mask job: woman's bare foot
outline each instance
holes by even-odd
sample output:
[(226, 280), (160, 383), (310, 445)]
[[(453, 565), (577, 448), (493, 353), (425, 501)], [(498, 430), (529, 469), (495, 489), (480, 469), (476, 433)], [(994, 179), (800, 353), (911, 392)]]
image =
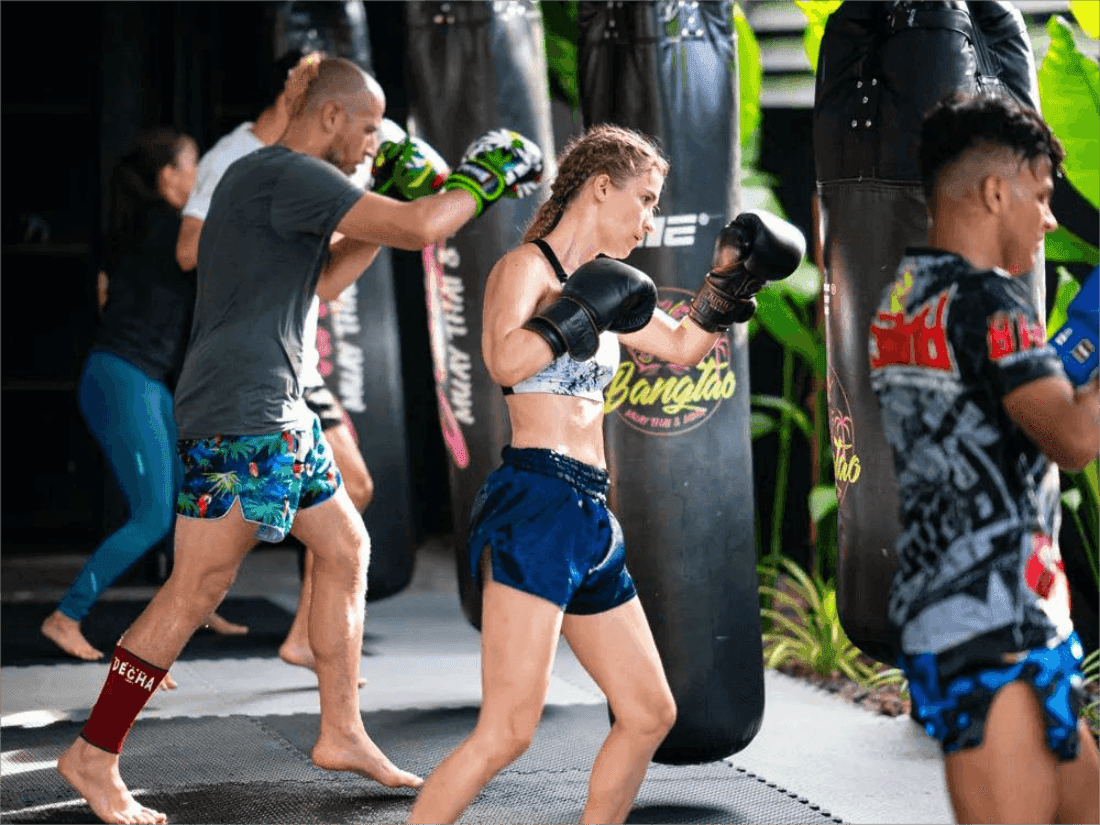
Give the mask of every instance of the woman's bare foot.
[(418, 788), (425, 782), (422, 778), (394, 766), (364, 731), (358, 735), (340, 736), (333, 734), (327, 735), (323, 730), (312, 752), (312, 761), (317, 767), (328, 770), (353, 772), (389, 787), (401, 787)]
[(204, 622), (203, 626), (220, 635), (244, 635), (249, 632), (249, 628), (244, 625), (231, 622), (221, 617), (216, 611), (212, 611)]
[(95, 661), (103, 658), (103, 652), (93, 647), (82, 634), (79, 622), (56, 610), (43, 621), (40, 630), (43, 635), (67, 653), (77, 658), (88, 661)]
[(62, 777), (83, 797), (96, 816), (106, 823), (122, 823), (126, 825), (159, 825), (168, 821), (165, 814), (141, 805), (131, 794), (121, 779), (118, 769), (118, 756), (95, 747), (81, 739), (77, 739), (69, 749), (58, 759), (57, 768)]
[[(308, 669), (316, 673), (316, 665), (314, 656), (308, 644), (303, 645), (293, 640), (288, 636), (278, 650), (279, 657), (286, 663)], [(362, 687), (366, 685), (368, 681), (360, 675), (357, 686)]]
[(177, 688), (178, 684), (169, 672), (165, 676), (157, 688), (160, 690), (173, 690)]

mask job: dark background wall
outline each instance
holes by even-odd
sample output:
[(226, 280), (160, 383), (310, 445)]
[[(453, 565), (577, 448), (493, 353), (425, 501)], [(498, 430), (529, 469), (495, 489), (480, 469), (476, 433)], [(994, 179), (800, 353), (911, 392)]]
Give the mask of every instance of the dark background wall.
[[(2, 370), (0, 412), (8, 432), (0, 525), (4, 552), (39, 551), (50, 545), (76, 552), (88, 551), (124, 515), (124, 507), (98, 449), (77, 412), (75, 385), (95, 327), (95, 288), (105, 214), (105, 183), (111, 167), (143, 126), (172, 125), (196, 137), (202, 152), (242, 121), (253, 119), (263, 107), (263, 92), (274, 53), (276, 20), (283, 3), (8, 2), (0, 5), (3, 140), (0, 146), (2, 169)], [(410, 431), (426, 435), (409, 443), (409, 458), (417, 469), (413, 491), (416, 537), (449, 529), (447, 474), (432, 383), (422, 282), (415, 255), (394, 265), (401, 314), (402, 364)], [(404, 12), (401, 2), (372, 2), (368, 5), (373, 69), (388, 92), (388, 116), (402, 123), (407, 115), (403, 55), (394, 34), (402, 31)]]
[[(3, 337), (0, 407), (8, 437), (0, 529), (4, 552), (40, 551), (44, 544), (84, 553), (124, 518), (125, 508), (99, 452), (76, 409), (75, 387), (95, 323), (95, 285), (105, 213), (104, 186), (111, 167), (141, 127), (168, 124), (194, 135), (203, 151), (236, 125), (259, 114), (284, 2), (30, 2), (7, 0), (0, 5), (2, 49), (3, 185), (2, 207)], [(401, 336), (401, 365), (409, 432), (408, 456), (412, 465), (413, 539), (451, 531), (447, 462), (439, 431), (418, 255), (395, 252), (393, 265)], [(790, 218), (809, 236), (809, 200), (813, 177), (809, 135), (812, 77), (805, 66), (778, 65), (765, 47), (766, 78), (778, 81), (777, 91), (765, 91), (760, 166), (778, 179), (778, 194)], [(372, 68), (387, 92), (387, 115), (403, 124), (410, 109), (404, 52), (404, 2), (366, 2)], [(808, 473), (793, 474), (785, 512), (791, 553), (804, 555), (809, 529), (805, 501), (811, 482)], [(781, 351), (762, 334), (752, 345), (751, 383), (755, 392), (778, 393)], [(775, 437), (753, 444), (760, 523), (770, 524)], [(770, 24), (748, 5), (762, 40), (785, 35), (800, 39), (801, 14)], [(580, 126), (560, 99), (553, 106), (557, 147)], [(795, 466), (809, 466), (809, 444), (795, 443)]]

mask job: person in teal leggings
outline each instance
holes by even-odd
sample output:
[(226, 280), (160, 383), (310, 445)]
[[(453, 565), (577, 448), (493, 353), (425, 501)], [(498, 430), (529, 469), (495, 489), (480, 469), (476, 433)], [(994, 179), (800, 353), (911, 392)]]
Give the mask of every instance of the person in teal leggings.
[[(99, 544), (53, 613), (44, 620), (40, 631), (64, 651), (80, 659), (95, 660), (104, 656), (83, 635), (79, 626), (103, 592), (170, 532), (173, 524), (175, 501), (182, 474), (177, 452), (172, 389), (186, 349), (195, 297), (194, 277), (179, 270), (174, 254), (180, 221), (179, 211), (193, 187), (199, 149), (193, 139), (170, 128), (144, 130), (113, 170), (110, 182), (110, 215), (105, 262), (109, 288), (91, 350), (77, 385), (80, 412), (107, 459), (128, 505), (129, 520)], [(212, 616), (211, 625), (224, 630), (227, 623)]]

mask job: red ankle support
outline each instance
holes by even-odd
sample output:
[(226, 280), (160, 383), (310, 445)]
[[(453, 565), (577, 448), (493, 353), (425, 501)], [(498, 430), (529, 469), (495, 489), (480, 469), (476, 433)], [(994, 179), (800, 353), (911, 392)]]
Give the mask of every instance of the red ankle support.
[(109, 674), (96, 703), (81, 733), (84, 739), (100, 749), (117, 754), (121, 752), (123, 742), (138, 715), (168, 672), (139, 658), (119, 645), (113, 655)]

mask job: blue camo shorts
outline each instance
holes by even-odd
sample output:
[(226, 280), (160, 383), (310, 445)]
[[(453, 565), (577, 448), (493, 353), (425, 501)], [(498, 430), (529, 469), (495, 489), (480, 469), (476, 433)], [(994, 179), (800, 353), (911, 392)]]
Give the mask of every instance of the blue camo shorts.
[(1085, 703), (1083, 679), (1080, 667), (1084, 650), (1075, 632), (1067, 639), (1056, 647), (1025, 651), (1009, 664), (985, 662), (955, 668), (949, 673), (942, 666), (942, 657), (929, 653), (899, 656), (898, 665), (906, 674), (917, 717), (925, 724), (927, 733), (940, 742), (945, 755), (981, 745), (987, 716), (996, 693), (1004, 685), (1019, 680), (1029, 684), (1039, 700), (1044, 717), (1047, 745), (1062, 762), (1076, 759), (1078, 748), (1078, 720)]
[(605, 504), (609, 482), (607, 472), (550, 450), (504, 447), (503, 464), (492, 473), (479, 491), (472, 508), (469, 549), (470, 573), (477, 581), (482, 551), (489, 546), (493, 580), (553, 602), (570, 614), (589, 615), (607, 611), (632, 599), (637, 593), (627, 567), (621, 526)]
[(322, 432), (319, 420), (315, 416), (311, 428), (254, 436), (220, 435), (204, 439), (180, 439), (177, 445), (184, 469), (183, 484), (177, 499), (177, 515), (194, 518), (215, 519), (225, 516), (235, 500), (239, 500), (244, 519), (256, 523), (256, 539), (273, 543), (281, 542), (290, 531), (296, 512), (325, 502), (337, 492), (342, 481)]

